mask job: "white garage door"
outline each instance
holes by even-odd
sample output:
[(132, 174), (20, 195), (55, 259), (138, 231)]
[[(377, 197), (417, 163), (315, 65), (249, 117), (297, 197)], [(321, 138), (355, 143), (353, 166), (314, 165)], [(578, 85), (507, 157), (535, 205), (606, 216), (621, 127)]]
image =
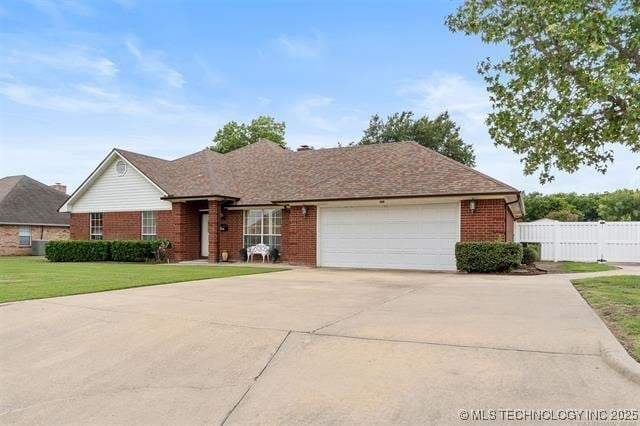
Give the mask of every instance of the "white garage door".
[(318, 262), (320, 266), (406, 269), (455, 270), (455, 244), (459, 239), (459, 203), (442, 204), (362, 207), (320, 208), (318, 222)]

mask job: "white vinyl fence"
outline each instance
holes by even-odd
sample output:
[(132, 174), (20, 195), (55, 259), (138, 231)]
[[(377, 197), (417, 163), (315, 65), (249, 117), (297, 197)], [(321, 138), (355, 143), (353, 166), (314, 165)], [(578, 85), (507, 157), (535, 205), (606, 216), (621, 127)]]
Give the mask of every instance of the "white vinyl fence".
[(541, 260), (558, 261), (596, 261), (600, 260), (612, 262), (640, 262), (640, 222), (562, 222), (551, 220), (543, 220), (532, 222), (516, 222), (515, 227), (515, 242), (541, 243)]

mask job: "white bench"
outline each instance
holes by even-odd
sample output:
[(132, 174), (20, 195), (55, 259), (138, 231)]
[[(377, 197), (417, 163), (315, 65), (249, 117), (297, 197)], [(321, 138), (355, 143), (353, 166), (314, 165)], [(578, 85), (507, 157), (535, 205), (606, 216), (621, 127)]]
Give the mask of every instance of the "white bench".
[(265, 244), (261, 243), (247, 248), (247, 262), (252, 261), (255, 254), (260, 254), (262, 257), (263, 264), (266, 259), (270, 260), (270, 247)]

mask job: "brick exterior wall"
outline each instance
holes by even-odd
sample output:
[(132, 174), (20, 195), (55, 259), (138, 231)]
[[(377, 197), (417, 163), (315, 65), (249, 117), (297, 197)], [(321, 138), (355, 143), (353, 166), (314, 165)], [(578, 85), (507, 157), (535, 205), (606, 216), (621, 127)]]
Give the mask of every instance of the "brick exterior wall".
[(243, 247), (243, 237), (244, 233), (243, 226), (243, 214), (245, 213), (241, 210), (224, 210), (224, 216), (221, 220), (221, 224), (226, 224), (229, 230), (220, 232), (220, 251), (227, 250), (229, 260), (234, 261), (240, 261), (240, 251)]
[[(173, 203), (172, 211), (159, 211), (157, 218), (157, 228), (158, 238), (166, 238), (172, 242), (172, 248), (169, 252), (170, 259), (174, 261), (193, 260), (201, 257), (201, 209), (209, 209), (209, 261), (217, 263), (223, 250), (228, 250), (229, 260), (240, 261), (239, 253), (243, 245), (243, 210), (224, 210), (224, 217), (220, 217), (218, 201)], [(513, 217), (509, 211), (504, 200), (476, 200), (477, 211), (473, 215), (469, 210), (469, 200), (462, 201), (460, 215), (461, 241), (513, 241)], [(317, 210), (315, 206), (306, 206), (307, 214), (302, 216), (302, 206), (296, 206), (282, 211), (282, 232), (281, 249), (282, 260), (289, 263), (316, 266)], [(105, 239), (139, 239), (141, 232), (141, 212), (103, 212), (103, 234)], [(75, 213), (71, 215), (71, 239), (89, 239), (89, 214)], [(219, 224), (227, 224), (228, 231), (219, 231)]]
[(75, 240), (85, 240), (89, 239), (90, 213), (70, 213), (70, 239)]
[(306, 206), (307, 211), (306, 216), (302, 216), (302, 207), (297, 206), (283, 210), (282, 239), (282, 260), (292, 264), (299, 264), (311, 266), (316, 266), (316, 245), (317, 237), (316, 232), (317, 210), (315, 206)]
[(199, 202), (173, 203), (172, 217), (173, 221), (173, 238), (169, 238), (172, 243), (172, 249), (169, 254), (170, 258), (174, 261), (178, 261), (198, 259), (201, 257), (201, 228), (201, 214), (200, 209), (206, 209), (208, 206), (206, 202)]
[[(124, 239), (131, 240), (141, 239), (141, 211), (136, 211), (132, 212), (103, 212), (103, 239), (108, 240)], [(90, 213), (72, 213), (70, 221), (71, 239), (78, 240), (89, 239), (90, 225)]]
[(505, 201), (501, 199), (476, 200), (476, 212), (472, 214), (469, 209), (469, 200), (461, 201), (460, 222), (460, 238), (462, 242), (485, 241), (504, 241), (508, 240), (507, 233), (507, 207)]
[[(33, 252), (31, 246), (27, 247), (23, 247), (19, 246), (19, 225), (0, 225), (0, 255), (29, 255)], [(39, 226), (34, 225), (29, 227), (31, 228), (31, 240), (43, 240), (48, 241), (69, 239), (70, 232), (68, 227)]]
[(209, 218), (208, 226), (209, 236), (208, 234), (209, 242), (209, 246), (208, 261), (214, 263), (218, 262), (220, 258), (220, 233), (219, 229), (220, 225), (220, 202), (215, 200), (211, 200), (208, 202)]
[(106, 212), (102, 214), (103, 220), (103, 239), (108, 240), (134, 240), (141, 239), (141, 211), (135, 211), (133, 212)]
[[(169, 251), (169, 258), (173, 261), (191, 260), (200, 258), (200, 209), (208, 207), (206, 203), (195, 202), (191, 203), (174, 203), (172, 211), (157, 211), (157, 237), (171, 241), (172, 247)], [(141, 238), (141, 211), (133, 212), (103, 212), (103, 238), (111, 240), (118, 239), (132, 239), (136, 240)], [(89, 229), (90, 213), (72, 213), (70, 220), (70, 233), (71, 239), (78, 240), (89, 239)]]

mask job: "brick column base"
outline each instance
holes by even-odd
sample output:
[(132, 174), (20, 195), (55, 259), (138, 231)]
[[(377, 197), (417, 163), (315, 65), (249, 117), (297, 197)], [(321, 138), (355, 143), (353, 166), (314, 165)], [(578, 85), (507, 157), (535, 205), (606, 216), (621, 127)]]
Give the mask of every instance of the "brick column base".
[(219, 261), (220, 243), (220, 235), (219, 231), (220, 219), (220, 202), (218, 201), (210, 200), (208, 204), (209, 216), (209, 250), (208, 261), (212, 263), (216, 263)]

